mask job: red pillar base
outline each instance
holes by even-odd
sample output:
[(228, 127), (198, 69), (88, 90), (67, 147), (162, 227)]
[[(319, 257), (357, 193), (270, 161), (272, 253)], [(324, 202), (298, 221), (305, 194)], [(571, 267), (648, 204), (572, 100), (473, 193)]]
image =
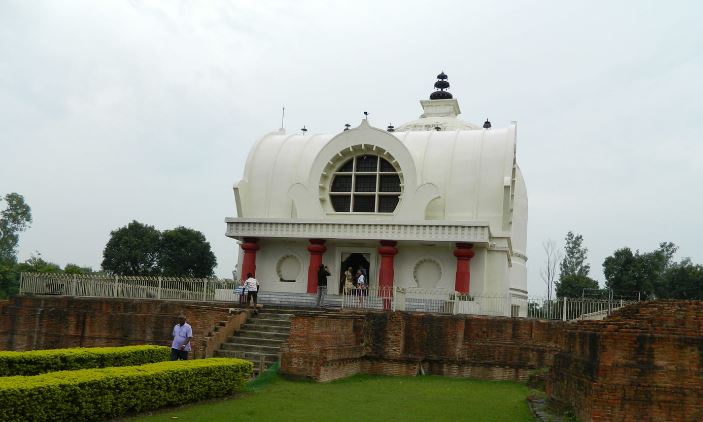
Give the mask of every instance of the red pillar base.
[(457, 243), (453, 253), (457, 260), (455, 286), (455, 291), (464, 294), (468, 294), (470, 289), (470, 260), (474, 257), (475, 253), (473, 250), (473, 244), (467, 243)]
[(381, 261), (379, 273), (379, 295), (383, 300), (383, 307), (387, 310), (391, 308), (391, 302), (393, 295), (394, 267), (394, 256), (398, 253), (398, 249), (394, 246), (398, 243), (395, 241), (383, 240), (379, 242), (382, 244), (378, 247), (378, 251), (381, 256)]
[(310, 253), (310, 258), (309, 262), (308, 275), (307, 293), (317, 293), (317, 275), (319, 267), (322, 263), (322, 256), (326, 250), (326, 246), (324, 246), (325, 240), (321, 239), (309, 239), (310, 245), (308, 245), (307, 249)]
[(250, 273), (254, 275), (256, 274), (256, 253), (261, 247), (257, 244), (258, 240), (257, 238), (244, 238), (242, 243), (239, 245), (244, 252), (242, 263), (241, 276), (241, 281), (246, 280), (248, 274)]

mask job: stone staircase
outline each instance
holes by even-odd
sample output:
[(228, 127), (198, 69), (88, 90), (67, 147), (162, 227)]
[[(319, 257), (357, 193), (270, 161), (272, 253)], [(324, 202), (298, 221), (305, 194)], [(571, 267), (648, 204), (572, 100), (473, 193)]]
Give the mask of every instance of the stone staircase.
[(259, 309), (258, 315), (250, 315), (245, 324), (222, 344), (215, 356), (224, 357), (241, 358), (254, 362), (254, 373), (260, 372), (262, 366), (267, 367), (278, 361), (280, 346), (288, 338), (290, 331), (290, 323), (295, 311), (271, 308)]

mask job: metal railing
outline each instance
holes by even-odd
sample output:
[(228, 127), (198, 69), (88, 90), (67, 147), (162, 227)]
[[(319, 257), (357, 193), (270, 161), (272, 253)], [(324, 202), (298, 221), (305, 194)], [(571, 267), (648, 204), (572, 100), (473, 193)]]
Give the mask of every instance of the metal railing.
[(60, 295), (88, 297), (100, 297), (140, 299), (186, 300), (197, 301), (214, 301), (217, 291), (232, 291), (235, 283), (230, 280), (204, 279), (169, 277), (131, 276), (113, 276), (100, 274), (82, 275), (39, 273), (21, 273), (20, 294), (37, 294)]
[(526, 300), (512, 295), (482, 296), (471, 296), (445, 289), (431, 289), (391, 287), (393, 288), (386, 288), (346, 289), (342, 295), (341, 308), (354, 309), (397, 310), (416, 312), (424, 312), (454, 314), (470, 314), (502, 316), (526, 316), (526, 311), (521, 315), (518, 307), (517, 315), (514, 306), (522, 305), (522, 309), (526, 310)]
[[(448, 314), (467, 314), (560, 320), (591, 319), (602, 319), (615, 309), (638, 301), (578, 298), (540, 299), (511, 294), (501, 295), (482, 295), (472, 296), (445, 289), (431, 289), (391, 287), (344, 290), (341, 295), (327, 295), (324, 303), (326, 307), (348, 309), (391, 310)], [(174, 277), (112, 276), (99, 274), (79, 275), (40, 273), (21, 273), (20, 294), (59, 295), (87, 297), (203, 301), (212, 302), (240, 302), (240, 295), (234, 293), (234, 288), (241, 282), (230, 280), (179, 278)], [(315, 305), (316, 294), (273, 292), (260, 291), (258, 297), (260, 303), (280, 306), (311, 307)]]
[(527, 317), (532, 318), (562, 320), (566, 321), (580, 319), (601, 319), (609, 314), (614, 310), (630, 304), (637, 303), (639, 300), (605, 299), (581, 298), (567, 298), (565, 297), (551, 300), (530, 298), (527, 302)]

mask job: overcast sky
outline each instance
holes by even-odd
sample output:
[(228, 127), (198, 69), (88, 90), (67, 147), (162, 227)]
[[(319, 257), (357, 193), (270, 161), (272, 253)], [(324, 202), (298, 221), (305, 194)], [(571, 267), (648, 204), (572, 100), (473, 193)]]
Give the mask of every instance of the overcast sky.
[(224, 218), (235, 215), (232, 185), (240, 179), (249, 149), (258, 137), (279, 127), (281, 106), (286, 105), (286, 127), (290, 133), (305, 125), (314, 133), (337, 133), (345, 123), (357, 124), (368, 110), (371, 124), (379, 127), (411, 121), (422, 113), (418, 100), (429, 97), (436, 75), (444, 69), (466, 120), (478, 124), (488, 117), (496, 128), (518, 121), (517, 154), (529, 193), (529, 293), (545, 294), (539, 271), (545, 261), (541, 243), (551, 238), (561, 245), (568, 230), (583, 234), (594, 276), (603, 285), (602, 260), (623, 245), (649, 252), (664, 240), (679, 245), (677, 259), (688, 257), (701, 264), (703, 152), (703, 2), (596, 1), (437, 2), (325, 1), (48, 1), (0, 0), (0, 194), (20, 192), (32, 208), (34, 223), (21, 237), (20, 260), (39, 252), (46, 260), (99, 268), (109, 232), (135, 219), (163, 230), (182, 225), (204, 232), (218, 258), (217, 276), (231, 276), (236, 254), (236, 242), (224, 236)]

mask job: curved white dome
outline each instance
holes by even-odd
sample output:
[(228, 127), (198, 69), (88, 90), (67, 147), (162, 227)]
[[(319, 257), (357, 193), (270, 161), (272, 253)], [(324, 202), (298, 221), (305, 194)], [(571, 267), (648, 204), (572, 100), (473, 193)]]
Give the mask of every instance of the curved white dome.
[[(364, 120), (359, 127), (333, 135), (287, 135), (282, 132), (268, 133), (254, 146), (247, 161), (243, 179), (237, 184), (239, 216), (251, 218), (350, 219), (371, 219), (404, 221), (427, 220), (478, 221), (489, 222), (493, 234), (510, 232), (513, 204), (515, 193), (515, 126), (499, 129), (388, 132), (372, 127)], [(344, 158), (356, 154), (380, 154), (397, 165), (402, 175), (402, 196), (395, 212), (386, 214), (335, 213), (329, 204), (329, 187), (333, 173)]]

